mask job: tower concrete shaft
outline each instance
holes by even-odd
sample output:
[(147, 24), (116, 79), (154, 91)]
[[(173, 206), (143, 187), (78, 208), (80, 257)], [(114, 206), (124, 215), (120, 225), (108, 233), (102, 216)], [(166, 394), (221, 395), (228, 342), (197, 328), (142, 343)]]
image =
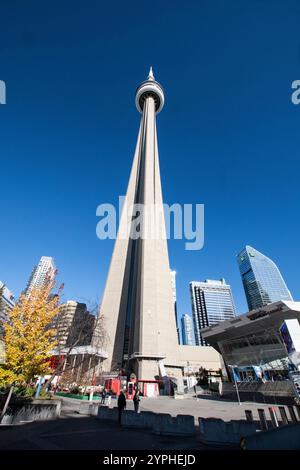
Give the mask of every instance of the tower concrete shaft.
[[(124, 368), (129, 372), (135, 372), (140, 379), (152, 379), (163, 374), (164, 366), (175, 367), (178, 363), (178, 346), (166, 235), (159, 163), (156, 126), (156, 114), (162, 109), (164, 102), (164, 95), (161, 87), (155, 80), (151, 69), (148, 79), (139, 86), (136, 95), (136, 106), (142, 114), (134, 158), (118, 234), (115, 244), (103, 297), (100, 313), (103, 317), (107, 338), (106, 347), (109, 357), (104, 366), (106, 371)], [(139, 227), (140, 237), (135, 237), (137, 220), (130, 209), (134, 204), (143, 204), (143, 215), (152, 213), (150, 226), (142, 220)]]

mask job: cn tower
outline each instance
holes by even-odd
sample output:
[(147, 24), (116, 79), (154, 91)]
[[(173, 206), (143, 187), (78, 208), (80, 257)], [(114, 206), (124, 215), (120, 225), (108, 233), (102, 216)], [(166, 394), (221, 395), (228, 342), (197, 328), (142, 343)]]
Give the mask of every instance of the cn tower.
[[(178, 345), (167, 242), (165, 234), (165, 223), (164, 216), (155, 216), (151, 223), (151, 233), (160, 234), (155, 237), (143, 236), (137, 239), (131, 238), (131, 229), (125, 230), (135, 221), (125, 208), (121, 217), (118, 235), (116, 239), (104, 292), (100, 313), (103, 319), (107, 336), (107, 346), (108, 358), (104, 364), (104, 371), (113, 371), (124, 369), (129, 373), (134, 372), (139, 379), (151, 380), (168, 375), (174, 376), (182, 374), (178, 364)], [(152, 205), (159, 209), (163, 207), (156, 126), (156, 116), (164, 107), (164, 90), (155, 79), (151, 67), (148, 78), (138, 86), (135, 98), (136, 107), (141, 114), (141, 119), (133, 162), (125, 202), (127, 208), (135, 204), (143, 204), (145, 210)]]

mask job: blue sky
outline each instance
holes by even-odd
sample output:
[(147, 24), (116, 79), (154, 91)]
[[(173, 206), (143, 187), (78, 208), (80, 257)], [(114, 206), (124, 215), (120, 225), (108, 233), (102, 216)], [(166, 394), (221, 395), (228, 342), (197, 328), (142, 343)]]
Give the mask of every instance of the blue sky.
[(134, 104), (135, 88), (146, 77), (150, 64), (165, 90), (166, 104), (158, 119), (158, 135), (164, 198), (167, 203), (205, 203), (205, 246), (200, 252), (185, 251), (183, 241), (170, 241), (169, 246), (171, 265), (178, 273), (178, 307), (180, 315), (191, 311), (188, 286), (190, 280), (216, 279), (223, 277), (231, 284), (238, 313), (246, 311), (246, 304), (235, 255), (247, 243), (272, 258), (278, 265), (295, 299), (300, 299), (299, 272), (300, 259), (299, 246), (300, 147), (299, 142), (300, 107), (291, 103), (291, 82), (300, 78), (300, 4), (297, 0), (233, 1), (159, 1), (71, 2), (65, 0), (48, 2), (1, 0), (0, 77), (7, 84), (7, 104), (0, 107), (1, 202), (1, 243), (0, 278), (17, 296), (24, 287), (33, 266), (42, 255), (53, 256), (59, 270), (59, 279), (65, 283), (64, 298), (92, 302), (101, 298), (113, 245), (113, 241), (101, 241), (96, 238), (96, 207), (103, 202), (117, 203), (118, 196), (125, 193), (140, 119)]

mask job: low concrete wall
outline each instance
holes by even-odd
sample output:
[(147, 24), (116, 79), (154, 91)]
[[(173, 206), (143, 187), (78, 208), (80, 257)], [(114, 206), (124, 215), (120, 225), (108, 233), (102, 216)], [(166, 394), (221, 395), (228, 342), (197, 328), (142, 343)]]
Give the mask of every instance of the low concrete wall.
[(113, 408), (109, 408), (106, 406), (100, 406), (98, 410), (97, 418), (101, 420), (115, 421), (116, 423), (118, 420), (118, 409), (117, 407)]
[(79, 413), (80, 414), (84, 415), (97, 416), (100, 405), (98, 403), (86, 402), (80, 402)]
[(199, 418), (199, 423), (200, 435), (201, 441), (207, 443), (214, 443), (233, 444), (240, 443), (241, 438), (251, 435), (256, 433), (256, 424), (244, 421), (234, 421), (226, 422), (220, 419), (210, 418), (205, 419), (203, 418)]
[(134, 411), (126, 411), (122, 413), (121, 422), (122, 426), (126, 427), (127, 428), (148, 429), (152, 429), (154, 424), (155, 418), (155, 413), (151, 412), (145, 412), (137, 413)]
[(267, 431), (257, 433), (253, 435), (244, 438), (242, 448), (249, 450), (300, 450), (300, 423), (298, 424), (292, 424), (284, 426)]
[[(189, 415), (178, 415), (174, 418), (169, 414), (148, 412), (144, 411), (140, 413), (125, 410), (122, 414), (121, 423), (124, 428), (145, 429), (151, 429), (155, 434), (175, 436), (193, 436), (196, 432), (194, 417)], [(242, 438), (256, 433), (256, 423), (239, 420), (226, 422), (220, 419), (210, 418), (206, 419), (199, 417), (200, 438), (204, 443), (227, 444), (239, 444)], [(101, 420), (118, 421), (118, 410), (116, 407), (111, 409), (105, 406), (100, 406), (96, 417)]]
[(25, 422), (39, 421), (50, 420), (55, 419), (59, 417), (61, 412), (61, 400), (34, 400), (30, 403), (10, 404), (4, 416), (1, 424), (21, 424)]
[(194, 417), (189, 415), (177, 415), (176, 417), (172, 417), (168, 414), (157, 414), (155, 420), (153, 430), (154, 433), (164, 435), (188, 436), (192, 436), (195, 434), (195, 430)]
[(94, 403), (95, 404), (90, 404), (89, 407), (88, 414), (92, 416), (96, 416), (98, 415), (99, 405)]
[[(148, 412), (144, 411), (140, 413), (136, 413), (130, 410), (129, 411), (125, 410), (122, 414), (121, 421), (122, 426), (127, 428), (146, 429), (151, 429), (154, 433), (164, 435), (190, 436), (195, 434), (195, 430), (194, 417), (187, 415), (179, 415), (176, 417), (172, 417), (171, 415), (167, 414)], [(101, 420), (108, 420), (118, 422), (118, 409), (116, 408), (109, 409), (108, 407), (103, 406), (98, 409), (97, 418)]]

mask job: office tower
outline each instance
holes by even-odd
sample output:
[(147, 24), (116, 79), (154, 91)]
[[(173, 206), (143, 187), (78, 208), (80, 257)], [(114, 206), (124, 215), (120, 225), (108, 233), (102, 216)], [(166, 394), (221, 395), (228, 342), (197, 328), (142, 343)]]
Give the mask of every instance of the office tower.
[(195, 337), (196, 345), (207, 345), (201, 334), (200, 330), (209, 326), (225, 320), (228, 320), (235, 316), (235, 309), (232, 295), (230, 285), (226, 284), (225, 279), (219, 280), (206, 280), (203, 282), (190, 282), (190, 290), (193, 316)]
[(183, 345), (188, 345), (192, 346), (195, 345), (194, 333), (193, 328), (192, 319), (190, 315), (186, 314), (185, 314), (181, 316), (182, 333)]
[[(164, 93), (162, 87), (155, 79), (151, 68), (148, 78), (137, 88), (135, 101), (136, 106), (141, 115), (141, 119), (136, 148), (118, 235), (115, 244), (101, 306), (101, 312), (108, 337), (107, 352), (109, 357), (104, 366), (105, 370), (125, 370), (129, 373), (134, 372), (139, 379), (153, 379), (171, 371), (174, 375), (178, 374), (178, 355), (179, 351), (176, 327), (169, 261), (163, 206), (156, 127), (156, 115), (162, 110), (164, 103)], [(143, 214), (147, 216), (153, 206), (160, 215), (155, 214), (150, 227), (154, 236), (148, 234), (146, 224), (143, 220), (139, 223), (140, 237), (132, 236), (133, 231), (137, 232), (136, 227), (136, 218), (127, 209), (137, 204), (143, 205)]]
[(286, 285), (276, 264), (270, 259), (252, 247), (247, 245), (237, 256), (237, 259), (241, 275), (249, 310), (255, 309), (276, 301), (282, 300), (291, 301), (293, 300), (291, 294)]
[(0, 281), (0, 334), (4, 333), (3, 332), (3, 322), (7, 321), (9, 317), (9, 311), (10, 311), (14, 308), (15, 304), (15, 300), (13, 295), (10, 290), (6, 287), (4, 283)]
[(180, 344), (180, 334), (178, 325), (177, 312), (177, 301), (176, 282), (176, 271), (172, 270), (171, 271), (171, 281), (173, 297), (174, 306), (174, 310), (176, 325), (177, 334), (178, 340), (178, 344)]
[(53, 257), (42, 256), (37, 266), (35, 266), (32, 272), (25, 291), (24, 294), (28, 295), (34, 287), (38, 288), (42, 287), (45, 283), (47, 278), (53, 279), (56, 269)]
[(70, 300), (60, 306), (59, 316), (53, 321), (53, 325), (56, 329), (58, 342), (60, 347), (76, 347), (90, 344), (93, 332), (95, 320), (95, 316), (89, 313), (86, 304)]

